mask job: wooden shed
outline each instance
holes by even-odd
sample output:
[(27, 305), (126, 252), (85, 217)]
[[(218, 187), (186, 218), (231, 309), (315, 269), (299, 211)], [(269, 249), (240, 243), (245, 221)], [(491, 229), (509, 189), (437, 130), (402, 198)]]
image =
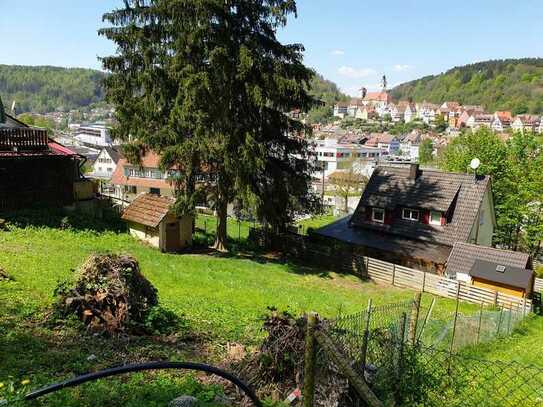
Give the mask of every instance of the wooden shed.
[(186, 216), (179, 218), (171, 211), (171, 206), (174, 202), (173, 198), (161, 196), (146, 193), (137, 197), (123, 212), (122, 219), (127, 222), (130, 234), (166, 252), (177, 252), (191, 245), (192, 243), (192, 217)]
[(470, 272), (472, 280), (474, 286), (494, 290), (509, 295), (522, 298), (530, 296), (533, 290), (535, 274), (532, 270), (509, 266), (483, 260), (476, 259)]

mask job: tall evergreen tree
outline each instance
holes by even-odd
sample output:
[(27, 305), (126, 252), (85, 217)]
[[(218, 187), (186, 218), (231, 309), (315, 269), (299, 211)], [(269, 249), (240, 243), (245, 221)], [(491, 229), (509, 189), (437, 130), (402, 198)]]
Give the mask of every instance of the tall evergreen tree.
[(126, 149), (128, 157), (135, 160), (145, 149), (152, 149), (162, 154), (161, 167), (178, 167), (176, 208), (181, 213), (188, 213), (193, 209), (196, 197), (195, 178), (201, 170), (207, 175), (207, 187), (213, 196), (218, 216), (215, 248), (225, 250), (227, 205), (235, 196), (256, 202), (258, 216), (276, 227), (282, 227), (292, 216), (294, 208), (305, 205), (310, 181), (306, 142), (302, 135), (307, 130), (303, 124), (288, 117), (285, 113), (297, 108), (307, 112), (315, 103), (306, 90), (314, 73), (302, 63), (303, 47), (299, 44), (283, 45), (276, 38), (276, 30), (285, 25), (289, 15), (297, 13), (295, 0), (125, 0), (125, 7), (103, 15), (110, 26), (99, 31), (117, 44), (117, 54), (103, 59), (104, 68), (113, 73), (105, 81), (107, 100), (115, 105), (118, 124), (113, 135), (129, 143)]
[(5, 123), (6, 120), (4, 107), (1, 96), (0, 99), (0, 123)]

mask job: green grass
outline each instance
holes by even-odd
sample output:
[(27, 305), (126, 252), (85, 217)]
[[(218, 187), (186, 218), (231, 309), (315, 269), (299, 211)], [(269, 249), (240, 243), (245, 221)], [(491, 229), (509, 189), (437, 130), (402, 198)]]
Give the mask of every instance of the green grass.
[[(381, 286), (357, 278), (252, 254), (222, 256), (206, 254), (167, 255), (134, 239), (125, 233), (100, 232), (44, 227), (18, 228), (0, 232), (0, 266), (16, 280), (0, 282), (0, 384), (0, 399), (10, 397), (58, 380), (122, 363), (152, 360), (186, 360), (218, 363), (225, 357), (227, 343), (238, 342), (250, 347), (256, 345), (262, 337), (261, 318), (271, 306), (297, 314), (315, 310), (325, 317), (334, 317), (338, 312), (351, 313), (364, 309), (370, 297), (376, 305), (412, 299), (413, 291)], [(54, 325), (43, 323), (45, 313), (53, 301), (52, 293), (58, 281), (73, 278), (73, 273), (91, 253), (116, 252), (131, 254), (139, 260), (142, 272), (158, 289), (161, 304), (186, 320), (191, 331), (177, 336), (109, 339), (82, 334), (78, 324)], [(211, 385), (202, 385), (189, 376), (155, 372), (107, 379), (47, 398), (46, 405), (70, 406), (113, 405), (163, 405), (174, 396), (185, 393), (194, 394), (206, 401), (221, 390)], [(453, 311), (455, 302), (438, 298), (434, 316), (447, 315)], [(478, 308), (462, 304), (463, 312), (471, 312)], [(432, 299), (425, 294), (423, 302), (426, 307)], [(88, 355), (95, 355), (97, 359), (87, 360)], [(24, 379), (30, 380), (30, 384), (22, 385)]]
[(333, 222), (341, 218), (331, 214), (323, 214), (325, 215), (316, 216), (306, 219), (297, 222), (297, 225), (301, 226), (302, 233), (306, 235), (308, 227), (309, 228), (317, 229)]
[[(230, 239), (235, 242), (243, 241), (248, 238), (250, 228), (254, 227), (254, 223), (247, 221), (238, 221), (230, 216), (227, 220), (227, 232)], [(199, 232), (211, 239), (216, 234), (217, 218), (214, 216), (206, 215), (202, 214), (198, 214), (196, 218), (196, 227)]]
[(525, 364), (534, 365), (543, 368), (543, 316), (537, 316), (533, 315), (520, 323), (520, 324), (510, 337), (498, 339), (472, 348), (466, 349), (465, 354), (478, 358), (494, 360), (513, 361)]

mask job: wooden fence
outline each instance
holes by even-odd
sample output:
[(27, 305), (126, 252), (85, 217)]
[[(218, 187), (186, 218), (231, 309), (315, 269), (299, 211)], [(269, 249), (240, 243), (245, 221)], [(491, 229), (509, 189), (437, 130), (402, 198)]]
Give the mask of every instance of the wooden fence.
[[(458, 299), (472, 303), (497, 306), (507, 309), (516, 309), (529, 312), (532, 308), (532, 301), (528, 299), (507, 295), (497, 291), (473, 286), (457, 280), (451, 279), (427, 272), (401, 266), (385, 261), (366, 256), (358, 255), (350, 251), (336, 247), (311, 241), (305, 236), (289, 233), (278, 236), (271, 236), (261, 229), (251, 229), (250, 237), (262, 246), (266, 245), (281, 250), (310, 263), (323, 267), (328, 267), (339, 272), (353, 274), (378, 282), (404, 288), (409, 288), (448, 298)], [(543, 279), (539, 279), (539, 284), (543, 283)]]
[(543, 278), (535, 278), (534, 291), (539, 292), (543, 294)]
[(448, 298), (456, 299), (477, 304), (493, 305), (508, 309), (517, 309), (530, 311), (532, 306), (531, 300), (508, 295), (504, 294), (500, 292), (473, 286), (457, 280), (451, 279), (422, 271), (404, 267), (380, 260), (368, 257), (364, 257), (367, 267), (367, 274), (369, 278), (375, 281), (405, 288), (410, 288)]

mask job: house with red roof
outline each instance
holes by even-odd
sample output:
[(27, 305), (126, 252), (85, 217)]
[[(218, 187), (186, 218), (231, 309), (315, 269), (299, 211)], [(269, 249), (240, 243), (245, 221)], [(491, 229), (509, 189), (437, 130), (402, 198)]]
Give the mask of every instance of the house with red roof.
[(139, 194), (148, 193), (160, 196), (172, 197), (174, 194), (174, 179), (176, 172), (175, 168), (166, 171), (160, 170), (160, 157), (156, 152), (148, 151), (141, 158), (139, 164), (131, 164), (126, 158), (122, 157), (119, 160), (111, 178), (111, 183), (115, 188), (115, 197), (131, 203)]

